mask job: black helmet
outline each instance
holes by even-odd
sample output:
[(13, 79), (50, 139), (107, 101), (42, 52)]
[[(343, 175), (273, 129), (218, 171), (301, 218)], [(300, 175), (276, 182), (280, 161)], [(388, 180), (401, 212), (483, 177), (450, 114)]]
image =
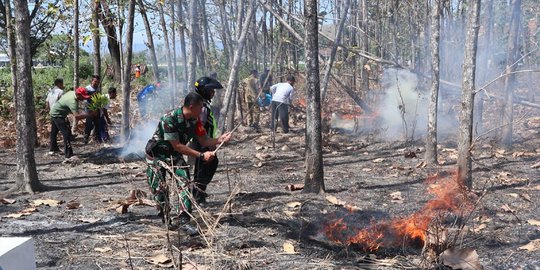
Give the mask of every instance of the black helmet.
[(222, 89), (223, 87), (217, 80), (209, 77), (201, 77), (196, 81), (194, 85), (196, 89), (196, 92), (201, 95), (204, 99), (209, 100), (211, 99), (210, 91), (213, 90), (218, 89)]

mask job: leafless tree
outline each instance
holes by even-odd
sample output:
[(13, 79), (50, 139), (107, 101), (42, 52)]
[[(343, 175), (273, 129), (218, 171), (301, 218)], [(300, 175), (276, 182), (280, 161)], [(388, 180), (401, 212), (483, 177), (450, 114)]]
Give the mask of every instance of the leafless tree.
[(327, 89), (330, 78), (332, 66), (336, 57), (338, 46), (341, 42), (341, 38), (343, 34), (343, 30), (347, 17), (348, 11), (349, 13), (350, 0), (345, 0), (345, 6), (342, 11), (339, 26), (336, 33), (335, 42), (333, 43), (331, 53), (325, 69), (322, 86), (321, 99), (324, 101), (326, 97)]
[(234, 116), (234, 112), (235, 92), (237, 92), (235, 86), (238, 82), (238, 69), (241, 61), (247, 35), (251, 22), (251, 16), (254, 16), (256, 8), (256, 0), (250, 0), (250, 4), (248, 13), (244, 21), (243, 31), (241, 33), (234, 56), (229, 77), (226, 91), (224, 97), (224, 103), (220, 113), (221, 116), (219, 121), (219, 125), (222, 130), (226, 130), (228, 131), (232, 130), (234, 121), (233, 117), (230, 115)]
[(100, 20), (105, 31), (107, 39), (107, 45), (111, 59), (112, 64), (114, 73), (114, 80), (120, 81), (122, 72), (121, 69), (121, 62), (120, 43), (117, 34), (115, 24), (115, 19), (106, 1), (101, 1), (101, 5)]
[(472, 188), (472, 165), (471, 150), (473, 118), (474, 96), (475, 80), (476, 58), (478, 38), (479, 21), (481, 0), (474, 0), (470, 2), (467, 14), (467, 21), (465, 42), (463, 67), (462, 74), (462, 84), (461, 109), (459, 119), (460, 122), (458, 144), (458, 159), (457, 163), (459, 171), (459, 179), (463, 181), (468, 188)]
[(73, 3), (73, 36), (74, 56), (73, 73), (73, 86), (75, 90), (79, 85), (79, 50), (80, 52), (79, 43), (79, 0), (74, 0)]
[(431, 85), (431, 97), (429, 106), (428, 121), (426, 144), (425, 159), (428, 164), (437, 164), (437, 115), (438, 107), (439, 85), (439, 67), (440, 63), (439, 52), (440, 26), (440, 20), (441, 0), (434, 0), (435, 5), (431, 11), (431, 38), (430, 42), (431, 52), (431, 68), (432, 72)]
[(93, 43), (93, 54), (94, 58), (93, 69), (93, 74), (101, 75), (101, 57), (100, 50), (101, 44), (99, 26), (99, 16), (101, 4), (100, 5), (100, 0), (93, 0), (92, 11), (92, 20), (91, 27)]
[(154, 79), (155, 83), (160, 81), (159, 72), (158, 62), (156, 53), (155, 48), (152, 30), (149, 22), (146, 10), (146, 8), (142, 0), (138, 0), (139, 11), (143, 20), (143, 21), (145, 28), (147, 38), (147, 42), (146, 44), (148, 48), (151, 55), (152, 66), (153, 68)]
[(514, 94), (515, 80), (515, 76), (514, 72), (516, 68), (516, 63), (519, 46), (518, 44), (519, 40), (519, 33), (521, 13), (521, 0), (514, 0), (513, 4), (511, 20), (511, 26), (509, 34), (506, 63), (506, 70), (507, 75), (504, 80), (505, 98), (505, 102), (503, 111), (502, 124), (503, 125), (502, 132), (501, 141), (504, 146), (509, 147), (512, 145), (513, 121)]
[[(169, 87), (172, 86), (171, 80), (173, 79), (173, 70), (172, 57), (169, 38), (167, 25), (165, 19), (165, 15), (163, 7), (163, 2), (161, 2), (157, 4), (160, 18), (160, 23), (164, 37), (165, 48), (166, 52), (167, 64), (167, 75), (168, 73), (167, 79), (168, 81)], [(174, 102), (174, 88), (171, 100), (171, 105), (175, 105)]]
[(122, 92), (123, 96), (122, 111), (124, 112), (122, 115), (122, 124), (121, 131), (122, 139), (125, 140), (127, 139), (130, 133), (130, 109), (131, 73), (131, 69), (133, 50), (133, 40), (134, 26), (135, 8), (136, 0), (130, 0), (129, 3), (127, 23), (126, 44), (125, 56), (125, 60), (122, 84)]
[(188, 65), (189, 65), (187, 70), (188, 76), (188, 88), (194, 85), (196, 79), (197, 51), (197, 42), (199, 33), (197, 32), (198, 26), (196, 17), (197, 13), (197, 0), (190, 0), (189, 5), (189, 10), (190, 34), (189, 33), (190, 41), (190, 48)]
[(316, 0), (306, 0), (304, 9), (305, 25), (305, 47), (306, 71), (307, 83), (306, 87), (307, 91), (307, 104), (306, 113), (307, 117), (306, 130), (306, 170), (304, 192), (319, 193), (325, 192), (322, 150), (320, 91), (318, 45), (318, 9)]

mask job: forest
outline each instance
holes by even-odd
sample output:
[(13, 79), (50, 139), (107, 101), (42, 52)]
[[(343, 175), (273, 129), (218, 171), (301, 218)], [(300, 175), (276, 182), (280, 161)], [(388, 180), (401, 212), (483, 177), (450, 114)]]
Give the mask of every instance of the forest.
[[(34, 252), (26, 262), (33, 269), (526, 269), (540, 268), (539, 192), (540, 188), (540, 7), (536, 0), (438, 0), (414, 1), (326, 0), (159, 0), (34, 0), (0, 1), (0, 247), (15, 237), (30, 237)], [(195, 148), (199, 133), (189, 142), (166, 140), (175, 151), (162, 161), (149, 160), (148, 144), (164, 129), (171, 111), (179, 108), (185, 121), (210, 121), (213, 128), (204, 127), (213, 147)], [(190, 118), (189, 92), (198, 92), (209, 116)], [(71, 91), (76, 98), (77, 109), (70, 115), (55, 116), (55, 109)], [(198, 171), (207, 170), (212, 159), (218, 169), (201, 191)], [(64, 92), (53, 107), (48, 100), (59, 78)], [(105, 128), (89, 135), (88, 122), (106, 117)], [(151, 179), (158, 168), (164, 177), (156, 191)], [(215, 82), (209, 99), (203, 94), (207, 81)], [(0, 270), (5, 268), (11, 257), (0, 253)], [(279, 99), (282, 87), (292, 90), (284, 101)], [(178, 228), (175, 223), (187, 213), (189, 220)], [(163, 188), (166, 199), (161, 203), (155, 193)], [(59, 128), (58, 151), (52, 146)], [(175, 152), (184, 164), (173, 163)], [(174, 125), (181, 139), (185, 131)], [(113, 88), (119, 93), (116, 99), (110, 95)], [(66, 131), (56, 122), (68, 123)], [(180, 177), (177, 167), (188, 174)], [(105, 129), (106, 139), (98, 137)]]

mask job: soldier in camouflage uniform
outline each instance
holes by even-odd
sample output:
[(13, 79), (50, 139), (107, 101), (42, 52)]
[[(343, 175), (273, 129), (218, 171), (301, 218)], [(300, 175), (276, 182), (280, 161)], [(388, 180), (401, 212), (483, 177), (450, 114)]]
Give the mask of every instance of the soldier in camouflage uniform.
[[(203, 126), (207, 133), (212, 138), (216, 138), (218, 129), (217, 122), (212, 109), (211, 102), (216, 90), (224, 88), (217, 80), (209, 77), (201, 77), (194, 84), (196, 92), (203, 97), (204, 101), (203, 109), (199, 118), (202, 122)], [(217, 156), (215, 158), (209, 161), (204, 161), (198, 158), (195, 161), (195, 165), (194, 178), (195, 186), (193, 190), (193, 196), (199, 204), (205, 204), (207, 195), (206, 189), (217, 169), (218, 165), (218, 160)], [(188, 146), (200, 152), (209, 151), (213, 151), (215, 147), (203, 147), (198, 141), (194, 140)]]
[[(171, 211), (165, 208), (165, 203), (168, 196), (166, 189), (165, 177), (168, 172), (158, 161), (162, 161), (174, 170), (175, 175), (181, 178), (189, 179), (189, 171), (184, 160), (183, 155), (195, 157), (205, 161), (212, 161), (215, 157), (215, 153), (211, 151), (197, 151), (186, 146), (189, 141), (194, 138), (203, 146), (208, 147), (214, 147), (218, 144), (229, 141), (231, 137), (230, 133), (222, 135), (218, 138), (210, 138), (199, 119), (203, 106), (203, 98), (197, 93), (191, 92), (185, 97), (183, 106), (173, 110), (163, 115), (154, 134), (147, 144), (145, 150), (148, 167), (147, 172), (148, 182), (155, 199), (158, 203), (159, 215), (164, 218), (166, 215), (165, 211)], [(192, 210), (188, 195), (190, 191), (185, 182), (177, 181), (176, 182), (181, 192), (180, 197), (181, 205), (172, 205), (180, 214), (180, 218), (179, 222), (187, 224), (189, 221), (189, 214)]]

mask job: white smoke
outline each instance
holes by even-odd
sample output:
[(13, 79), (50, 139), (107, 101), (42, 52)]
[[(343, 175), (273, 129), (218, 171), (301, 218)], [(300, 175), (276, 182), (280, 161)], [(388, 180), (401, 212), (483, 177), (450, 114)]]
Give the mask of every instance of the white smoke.
[(391, 68), (384, 71), (382, 81), (382, 86), (384, 91), (384, 95), (377, 107), (380, 114), (381, 126), (384, 131), (382, 135), (386, 138), (394, 140), (411, 139), (413, 140), (426, 133), (427, 117), (429, 102), (427, 94), (418, 90), (418, 79), (416, 75), (408, 70)]
[(132, 129), (131, 134), (129, 141), (125, 144), (123, 149), (120, 155), (124, 157), (131, 154), (135, 154), (141, 157), (144, 157), (144, 153), (145, 147), (148, 141), (152, 136), (156, 129), (159, 121), (159, 119), (152, 119), (137, 125), (136, 127)]

